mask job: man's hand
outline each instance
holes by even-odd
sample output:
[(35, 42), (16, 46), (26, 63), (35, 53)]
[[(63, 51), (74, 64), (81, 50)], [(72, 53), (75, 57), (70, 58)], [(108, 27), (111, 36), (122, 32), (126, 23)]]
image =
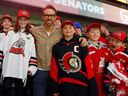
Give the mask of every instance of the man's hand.
[(86, 39), (82, 37), (79, 38), (79, 42), (81, 42), (81, 44), (80, 45), (84, 47), (88, 45), (88, 43)]

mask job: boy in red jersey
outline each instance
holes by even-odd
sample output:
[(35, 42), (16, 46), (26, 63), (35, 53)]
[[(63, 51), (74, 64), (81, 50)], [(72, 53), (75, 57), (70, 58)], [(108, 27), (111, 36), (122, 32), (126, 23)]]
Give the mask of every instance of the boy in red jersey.
[(98, 23), (93, 23), (87, 26), (87, 30), (86, 35), (88, 39), (88, 43), (89, 45), (88, 47), (89, 53), (91, 56), (91, 60), (93, 64), (94, 69), (94, 73), (96, 77), (96, 82), (97, 80), (99, 95), (97, 96), (105, 96), (105, 94), (103, 88), (103, 75), (105, 64), (109, 61), (111, 52), (110, 51), (105, 44), (99, 41), (100, 35), (100, 29), (101, 25)]

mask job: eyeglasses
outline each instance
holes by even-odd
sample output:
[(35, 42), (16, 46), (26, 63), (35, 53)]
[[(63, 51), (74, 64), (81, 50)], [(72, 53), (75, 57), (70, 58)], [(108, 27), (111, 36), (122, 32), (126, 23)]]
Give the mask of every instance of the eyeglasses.
[(55, 14), (44, 14), (45, 17), (51, 17), (52, 18), (56, 16)]

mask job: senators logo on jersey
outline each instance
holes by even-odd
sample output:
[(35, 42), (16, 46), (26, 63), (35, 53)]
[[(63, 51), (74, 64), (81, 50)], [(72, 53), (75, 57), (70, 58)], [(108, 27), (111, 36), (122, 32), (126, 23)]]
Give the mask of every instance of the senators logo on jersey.
[(59, 60), (59, 63), (62, 69), (68, 73), (73, 72), (71, 73), (78, 72), (81, 68), (81, 61), (79, 57), (72, 52), (69, 52), (65, 54), (61, 60)]

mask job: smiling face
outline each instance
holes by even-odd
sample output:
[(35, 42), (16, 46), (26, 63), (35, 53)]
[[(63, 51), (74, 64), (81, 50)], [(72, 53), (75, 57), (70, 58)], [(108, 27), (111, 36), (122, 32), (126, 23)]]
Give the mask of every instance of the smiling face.
[(91, 41), (95, 42), (98, 41), (98, 40), (100, 36), (100, 32), (99, 28), (92, 28), (87, 32), (87, 36)]
[(123, 42), (114, 37), (111, 37), (109, 44), (110, 49), (114, 51), (118, 50), (119, 49), (125, 45)]
[(19, 20), (18, 18), (20, 28), (25, 28), (29, 22), (29, 21), (30, 20), (25, 17), (19, 17)]
[(64, 24), (63, 30), (63, 34), (65, 38), (67, 38), (71, 39), (73, 36), (75, 32), (75, 30), (73, 26), (74, 25), (67, 24), (65, 26)]

